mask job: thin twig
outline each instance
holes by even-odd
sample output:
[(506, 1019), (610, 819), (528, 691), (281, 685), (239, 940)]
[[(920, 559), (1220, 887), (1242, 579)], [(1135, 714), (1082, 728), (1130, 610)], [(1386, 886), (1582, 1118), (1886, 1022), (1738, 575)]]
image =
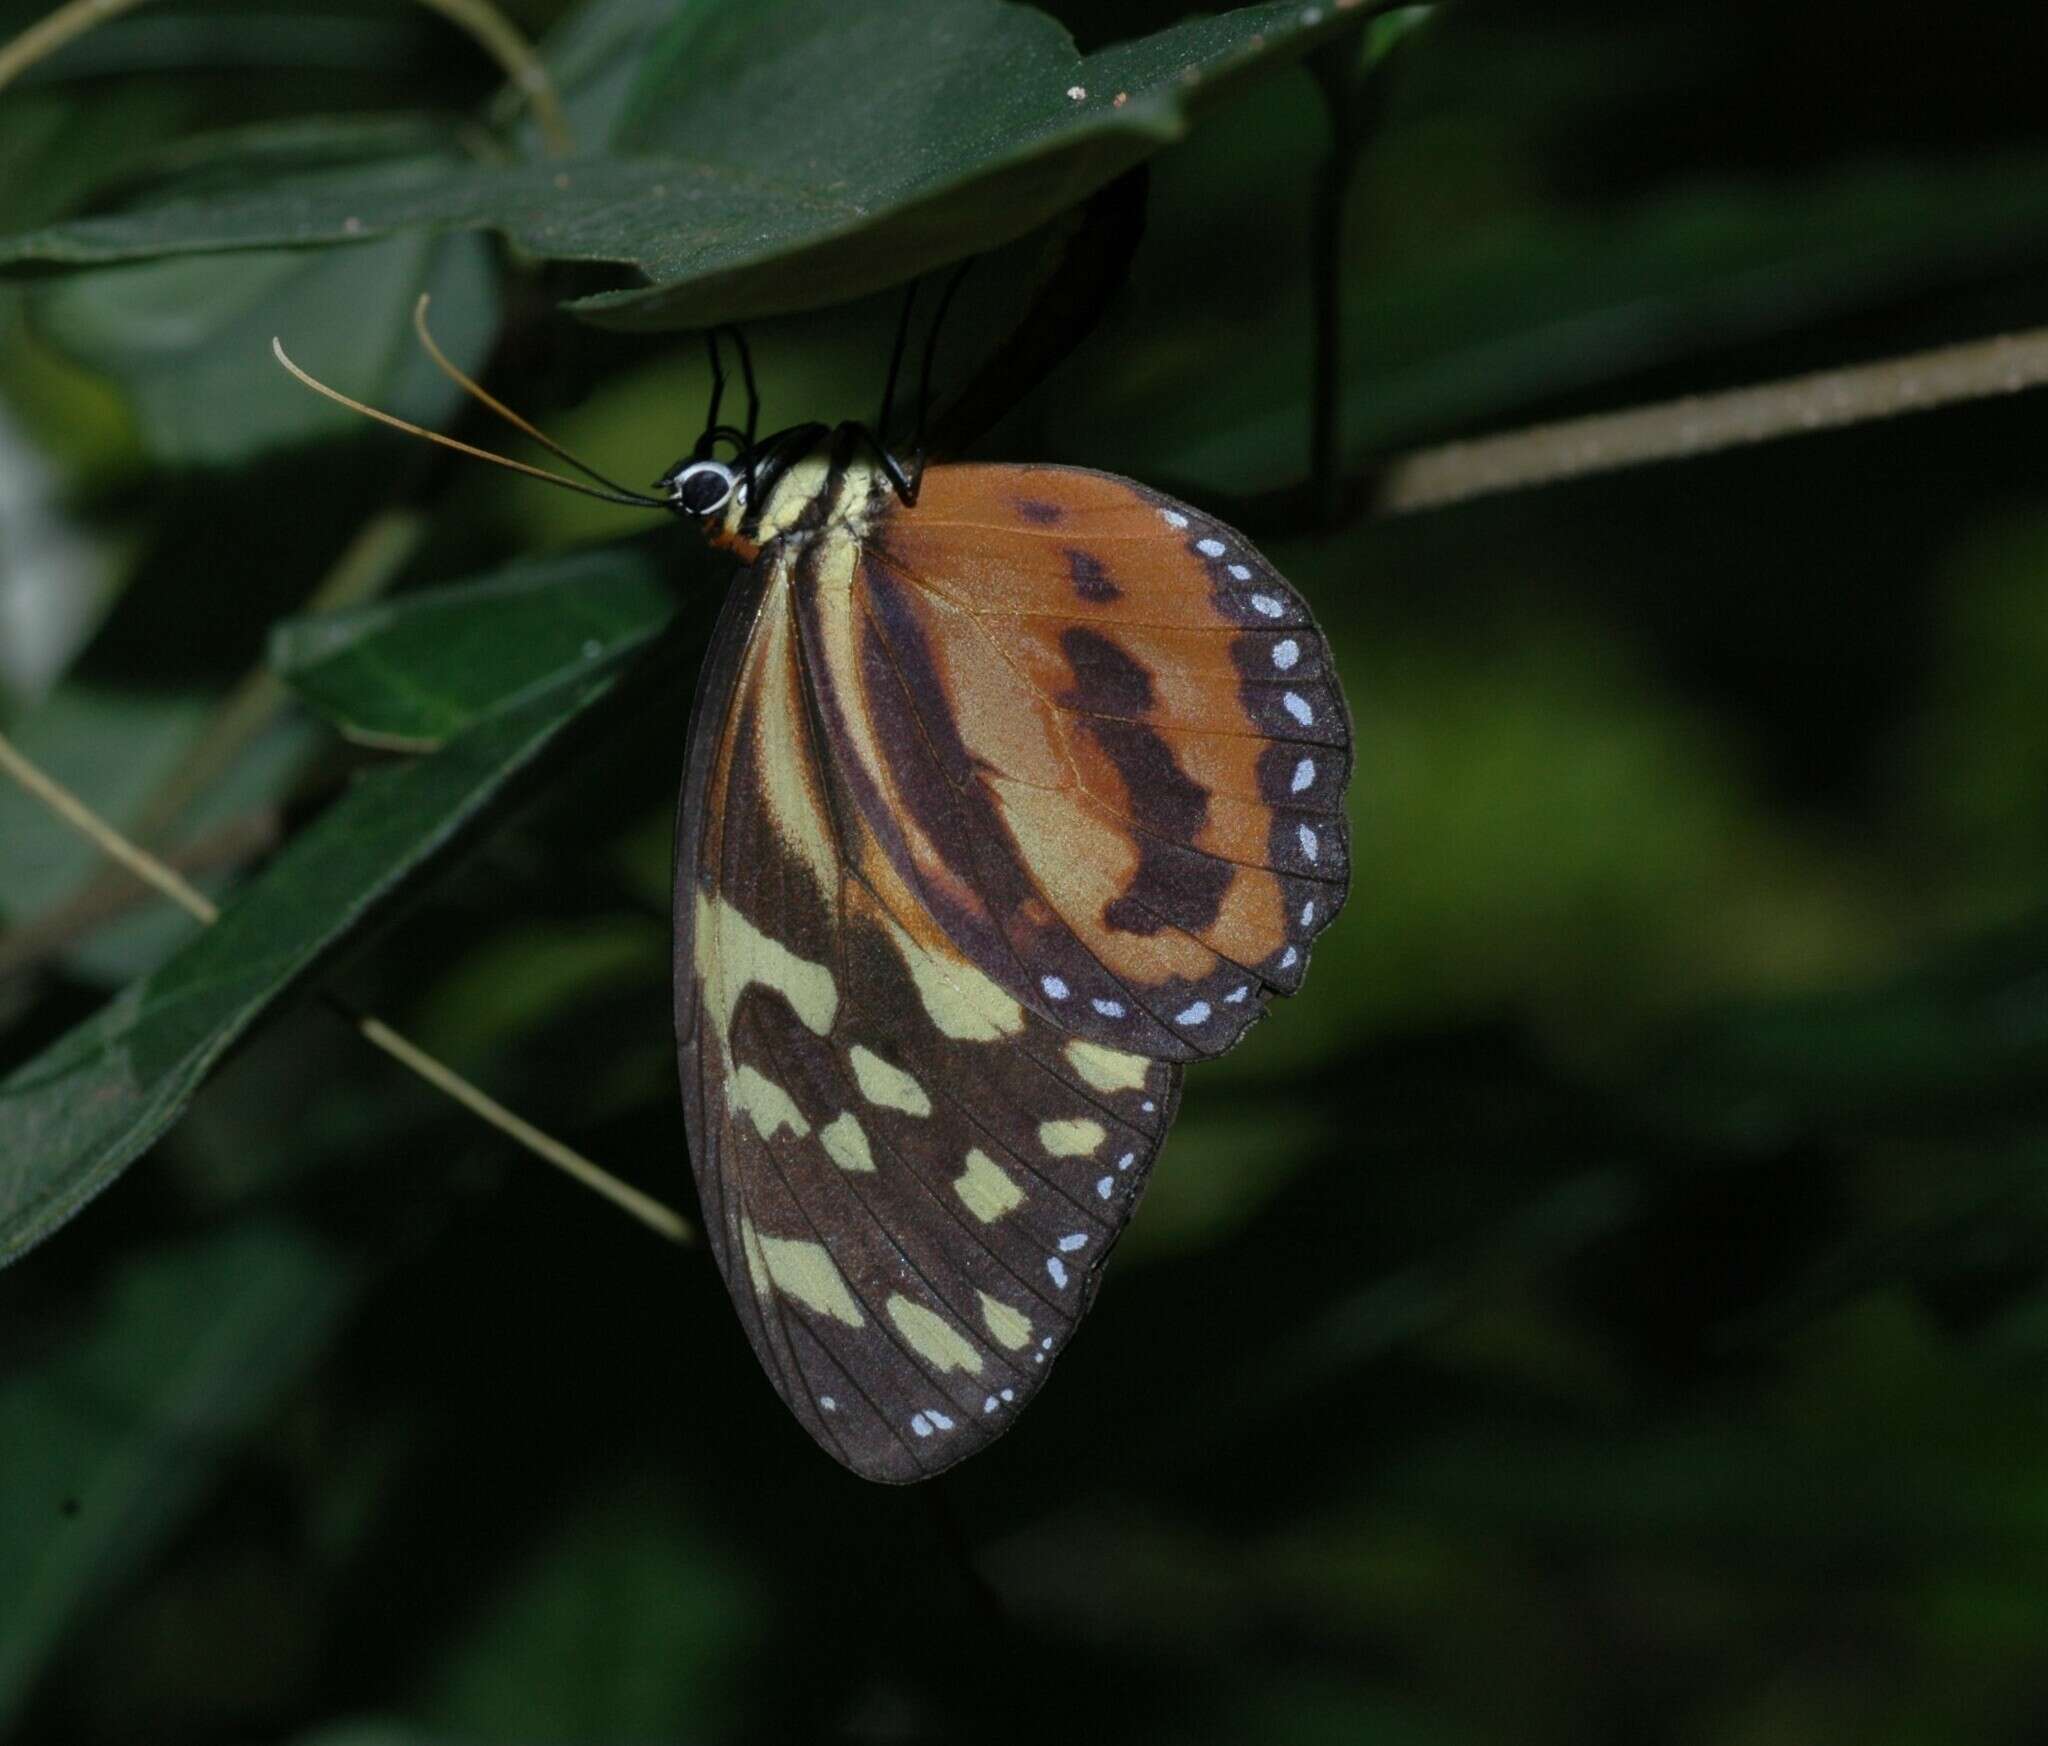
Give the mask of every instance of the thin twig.
[(65, 822), (89, 839), (101, 852), (202, 922), (211, 925), (219, 916), (218, 907), (167, 864), (136, 845), (100, 817), (78, 797), (52, 779), (23, 754), (6, 735), (0, 733), (0, 770)]
[(2048, 327), (1928, 350), (1874, 363), (1827, 370), (1765, 384), (1562, 421), (1412, 452), (1387, 465), (1373, 506), (1379, 513), (1404, 513), (1653, 462), (1689, 458), (1747, 445), (1923, 411), (2048, 384)]
[[(528, 100), (548, 152), (556, 156), (573, 150), (573, 142), (564, 112), (545, 65), (514, 24), (488, 0), (418, 0), (468, 34), (502, 68), (512, 86)], [(144, 4), (148, 0), (70, 0), (0, 47), (0, 88), (88, 31)]]
[(659, 1235), (681, 1244), (694, 1241), (690, 1225), (670, 1208), (600, 1168), (579, 1153), (524, 1120), (372, 1015), (358, 1015), (332, 1002), (354, 1024), (364, 1038), (427, 1082), (577, 1181), (617, 1205)]
[[(354, 1013), (329, 1000), (367, 1041), (530, 1151), (607, 1198), (657, 1234), (679, 1243), (693, 1240), (692, 1228), (670, 1209), (614, 1177), (593, 1162), (513, 1113), (455, 1072), (421, 1050), (373, 1016)], [(36, 766), (4, 734), (0, 734), (0, 770), (87, 838), (105, 854), (199, 920), (210, 925), (219, 918), (219, 908), (168, 865), (121, 834), (80, 799)]]

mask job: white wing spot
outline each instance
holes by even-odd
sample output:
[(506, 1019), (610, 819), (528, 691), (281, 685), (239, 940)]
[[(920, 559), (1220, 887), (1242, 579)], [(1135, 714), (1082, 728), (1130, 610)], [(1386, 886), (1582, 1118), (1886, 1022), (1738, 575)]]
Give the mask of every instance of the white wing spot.
[(1281, 969), (1290, 968), (1298, 961), (1298, 953), (1295, 947), (1291, 945), (1286, 948), (1279, 961)]
[(1091, 1004), (1095, 1011), (1105, 1017), (1118, 1018), (1125, 1016), (1126, 1010), (1123, 1002), (1098, 997), (1091, 1000)]
[(1120, 1171), (1128, 1170), (1135, 1161), (1135, 1152), (1127, 1152), (1118, 1159), (1116, 1168)]
[(1226, 549), (1224, 543), (1213, 538), (1205, 538), (1197, 542), (1196, 549), (1204, 555), (1213, 558), (1222, 556)]
[(1176, 529), (1185, 528), (1188, 524), (1188, 519), (1185, 515), (1170, 509), (1162, 509), (1160, 513), (1162, 518), (1167, 525)]
[(942, 1431), (954, 1428), (954, 1421), (937, 1409), (928, 1409), (926, 1414), (935, 1428)]
[[(1319, 849), (1319, 840), (1314, 828), (1302, 823), (1298, 828), (1298, 840), (1302, 851), (1307, 860), (1314, 862), (1318, 859)], [(1303, 926), (1308, 925), (1305, 919)]]
[(1147, 1099), (1141, 1105), (1141, 1110), (1145, 1113), (1155, 1113), (1157, 1105), (1153, 1100)]
[(1301, 725), (1309, 725), (1314, 721), (1312, 707), (1300, 694), (1290, 691), (1283, 695), (1282, 703), (1288, 714)]
[(985, 1398), (983, 1410), (985, 1414), (992, 1414), (997, 1410), (1000, 1404), (997, 1396), (991, 1394)]
[(1203, 1000), (1196, 1000), (1175, 1016), (1175, 1023), (1190, 1026), (1199, 1024), (1210, 1018), (1211, 1010), (1209, 1003)]
[(1240, 563), (1233, 563), (1229, 568), (1229, 574), (1238, 581), (1248, 581), (1252, 575), (1251, 569), (1247, 566)]
[(1100, 1198), (1107, 1200), (1111, 1197), (1114, 1183), (1114, 1178), (1110, 1176), (1104, 1176), (1096, 1183), (1096, 1190)]
[(1250, 605), (1261, 615), (1268, 618), (1277, 618), (1282, 615), (1284, 608), (1280, 600), (1268, 594), (1258, 593), (1250, 597)]
[(1062, 1237), (1059, 1241), (1058, 1247), (1062, 1252), (1071, 1253), (1084, 1247), (1088, 1239), (1086, 1233), (1075, 1233)]
[(932, 1427), (923, 1412), (913, 1416), (910, 1422), (911, 1428), (916, 1435), (921, 1438), (928, 1438), (932, 1433)]
[(1068, 1283), (1068, 1273), (1064, 1262), (1057, 1256), (1047, 1257), (1046, 1268), (1056, 1287), (1064, 1289)]
[(1051, 1336), (1045, 1336), (1041, 1342), (1041, 1349), (1049, 1352), (1052, 1348), (1054, 1344), (1054, 1338)]
[(1014, 1389), (1006, 1388), (1000, 1391), (1000, 1398), (1006, 1403), (1014, 1401)]
[(1041, 978), (1041, 987), (1047, 996), (1056, 1001), (1064, 1000), (1069, 997), (1070, 988), (1063, 979), (1055, 975), (1047, 975)]
[(1085, 87), (1077, 84), (1068, 88), (1066, 94), (1069, 99), (1076, 102), (1084, 101), (1087, 95)]
[(1033, 1355), (1033, 1363), (1040, 1365), (1044, 1364), (1044, 1357), (1043, 1353), (1037, 1353)]
[(1300, 645), (1291, 637), (1274, 644), (1272, 651), (1272, 660), (1275, 667), (1282, 671), (1291, 670), (1298, 662), (1300, 655)]
[(832, 1412), (837, 1410), (836, 1401), (832, 1396), (823, 1396), (819, 1398), (819, 1406), (826, 1412)]
[(1313, 925), (1316, 911), (1316, 906), (1313, 899), (1305, 902), (1301, 912), (1300, 924), (1304, 929)]
[(1305, 757), (1298, 761), (1291, 781), (1290, 792), (1300, 794), (1314, 783), (1316, 772), (1314, 759)]
[(1225, 997), (1227, 1002), (1233, 1004), (1240, 1004), (1246, 999), (1250, 991), (1250, 984), (1242, 984)]

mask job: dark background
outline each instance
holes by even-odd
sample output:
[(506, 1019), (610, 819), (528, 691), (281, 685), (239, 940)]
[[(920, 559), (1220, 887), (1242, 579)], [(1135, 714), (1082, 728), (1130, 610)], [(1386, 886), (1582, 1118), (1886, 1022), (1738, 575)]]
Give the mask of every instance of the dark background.
[[(1063, 1735), (1169, 1740), (1840, 1742), (2031, 1741), (2048, 1729), (2048, 811), (2048, 516), (2039, 399), (2024, 396), (1399, 519), (1260, 532), (1331, 635), (1357, 720), (1353, 894), (1304, 991), (1227, 1060), (1190, 1072), (1183, 1116), (1082, 1338), (1018, 1431), (942, 1483), (903, 1493), (862, 1486), (815, 1451), (761, 1380), (706, 1257), (671, 1250), (440, 1104), (304, 1007), (244, 1047), (171, 1137), (74, 1226), (0, 1282), (0, 1601), (0, 1712), (28, 1742), (910, 1740)], [(1446, 8), (1394, 55), (1346, 212), (1344, 406), (1353, 456), (1960, 341), (2048, 320), (2048, 130), (2037, 43), (2005, 8), (1473, 4)], [(155, 726), (204, 714), (406, 460), (348, 439), (194, 465), (64, 325), (62, 282), (0, 291), (0, 477), (47, 469), (46, 512), (85, 568), (17, 565), (0, 710), (121, 788)], [(337, 972), (334, 984), (653, 1191), (689, 1204), (666, 1009), (668, 842), (685, 698), (634, 711)], [(1300, 478), (1307, 450), (1310, 221), (1328, 129), (1298, 69), (1266, 81), (1154, 162), (1147, 236), (1102, 325), (980, 451), (1104, 466), (1218, 505)], [(105, 64), (0, 96), (0, 119), (84, 103), (125, 139), (319, 107), (481, 103), (490, 69), (426, 14), (369, 6), (157, 9), (104, 36)], [(693, 341), (592, 335), (540, 316), (490, 379), (572, 444), (649, 477), (688, 444), (701, 373)], [(625, 528), (628, 518), (478, 470), (447, 485), (409, 585)], [(757, 326), (771, 420), (859, 415), (876, 392), (893, 298)], [(167, 948), (165, 927), (130, 916), (0, 982), (0, 1064), (24, 1059)], [(0, 823), (0, 902), (26, 923), (74, 883), (15, 810)], [(1086, 47), (1159, 26), (1181, 8), (1070, 3), (1060, 11)], [(89, 140), (10, 197), (60, 208)], [(317, 808), (346, 759), (298, 722), (319, 773), (293, 800)], [(84, 574), (119, 598), (100, 615), (53, 596)]]

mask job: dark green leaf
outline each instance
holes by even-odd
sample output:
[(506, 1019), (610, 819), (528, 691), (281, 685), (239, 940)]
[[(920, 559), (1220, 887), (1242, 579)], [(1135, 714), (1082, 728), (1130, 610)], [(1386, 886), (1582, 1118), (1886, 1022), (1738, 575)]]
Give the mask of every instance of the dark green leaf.
[(78, 265), (191, 253), (327, 244), (416, 230), (495, 228), (542, 258), (626, 264), (645, 275), (649, 288), (587, 297), (576, 307), (616, 326), (676, 328), (837, 302), (1024, 234), (1185, 131), (1196, 111), (1263, 69), (1285, 63), (1354, 23), (1343, 10), (1266, 4), (1184, 24), (1083, 58), (1051, 19), (995, 0), (777, 0), (777, 4), (689, 8), (676, 20), (643, 71), (617, 148), (564, 161), (497, 166), (418, 159), (294, 177), (228, 194), (172, 199), (111, 215), (80, 219), (0, 241), (0, 263)]
[(286, 1224), (253, 1220), (179, 1244), (135, 1254), (121, 1263), (85, 1320), (29, 1367), (0, 1382), (0, 1447), (6, 1450), (8, 1507), (0, 1513), (0, 1569), (6, 1570), (7, 1629), (0, 1632), (0, 1726), (7, 1724), (78, 1614), (154, 1552), (308, 1356), (324, 1345), (360, 1278), (359, 1264)]
[(511, 782), (615, 683), (616, 667), (601, 668), (483, 720), (436, 755), (366, 779), (294, 841), (262, 875), (242, 889), (214, 926), (0, 1084), (0, 1265), (15, 1259), (79, 1211), (165, 1130), (230, 1046), (328, 953), (483, 818)]
[[(760, 1640), (760, 1609), (743, 1559), (707, 1531), (707, 1511), (692, 1505), (666, 1475), (635, 1473), (616, 1479), (604, 1474), (566, 1506), (563, 1519), (507, 1571), (490, 1605), (472, 1620), (433, 1675), (425, 1706), (429, 1717), (483, 1738), (650, 1739), (662, 1737), (664, 1718), (688, 1712), (701, 1723), (729, 1709), (731, 1671)], [(705, 1726), (706, 1738), (730, 1732)]]
[(271, 665), (311, 705), (351, 738), (387, 745), (433, 747), (476, 721), (638, 649), (672, 617), (677, 587), (664, 572), (702, 561), (694, 545), (658, 538), (508, 566), (488, 580), (422, 593), (363, 608), (289, 621), (272, 636)]
[(224, 258), (165, 259), (68, 277), (42, 289), (30, 306), (41, 331), (83, 365), (108, 375), (127, 392), (150, 453), (169, 464), (230, 465), (266, 449), (361, 429), (359, 416), (305, 389), (278, 367), (268, 344), (274, 334), (295, 351), (318, 352), (323, 377), (338, 389), (423, 424), (439, 424), (461, 403), (461, 390), (436, 369), (415, 343), (408, 317), (421, 292), (433, 295), (435, 337), (460, 368), (477, 372), (496, 335), (497, 301), (494, 267), (481, 238), (411, 235), (329, 252), (261, 251)]

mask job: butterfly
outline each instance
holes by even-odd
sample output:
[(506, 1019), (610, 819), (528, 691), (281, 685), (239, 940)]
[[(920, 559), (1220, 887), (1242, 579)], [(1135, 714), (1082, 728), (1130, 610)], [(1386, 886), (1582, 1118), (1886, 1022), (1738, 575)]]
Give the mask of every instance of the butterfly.
[(1085, 1314), (1173, 1121), (1185, 1063), (1222, 1053), (1305, 976), (1311, 942), (1339, 913), (1349, 886), (1350, 715), (1308, 605), (1243, 536), (1195, 508), (1119, 476), (1063, 465), (939, 462), (906, 470), (866, 425), (807, 425), (755, 440), (751, 362), (747, 429), (719, 426), (719, 349), (705, 437), (645, 495), (596, 475), (445, 362), (425, 330), (428, 352), (478, 398), (623, 499), (668, 509), (742, 564), (710, 639), (691, 718), (676, 836), (674, 998), (683, 1110), (707, 1239), (763, 1371), (818, 1446), (862, 1478), (901, 1483), (929, 1478), (995, 1441), (1034, 1397)]

